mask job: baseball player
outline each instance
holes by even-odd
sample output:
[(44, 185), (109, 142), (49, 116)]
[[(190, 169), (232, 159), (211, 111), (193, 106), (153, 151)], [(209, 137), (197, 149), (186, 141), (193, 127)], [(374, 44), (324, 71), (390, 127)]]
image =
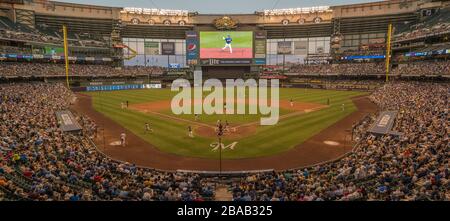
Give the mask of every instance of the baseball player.
[(126, 144), (126, 136), (125, 132), (122, 132), (120, 135), (120, 141), (122, 146), (124, 147)]
[(222, 123), (219, 123), (217, 126), (217, 134), (218, 136), (222, 136), (224, 131), (224, 129)]
[(193, 138), (194, 137), (192, 128), (189, 124), (188, 129), (189, 137)]
[(228, 133), (229, 129), (229, 123), (226, 119), (225, 121), (225, 124), (224, 131), (227, 131)]
[(229, 48), (229, 52), (232, 53), (232, 49), (231, 42), (232, 44), (232, 39), (228, 33), (227, 37), (223, 37), (223, 40), (225, 40), (225, 45), (222, 49), (222, 51), (226, 49), (227, 48)]
[(293, 107), (294, 105), (293, 99), (291, 97), (290, 102), (290, 106)]
[(345, 111), (345, 105), (344, 102), (341, 106), (342, 111)]
[(154, 131), (152, 130), (149, 123), (145, 123), (144, 130), (145, 128), (144, 133), (145, 134), (150, 133)]

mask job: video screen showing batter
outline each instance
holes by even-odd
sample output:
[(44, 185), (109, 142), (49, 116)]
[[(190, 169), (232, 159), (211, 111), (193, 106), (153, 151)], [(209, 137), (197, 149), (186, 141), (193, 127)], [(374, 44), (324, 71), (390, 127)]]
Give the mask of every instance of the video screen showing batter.
[(253, 58), (253, 32), (238, 31), (222, 32), (212, 31), (214, 32), (200, 32), (200, 58), (202, 59), (215, 58), (219, 59), (220, 58), (224, 59), (229, 58)]

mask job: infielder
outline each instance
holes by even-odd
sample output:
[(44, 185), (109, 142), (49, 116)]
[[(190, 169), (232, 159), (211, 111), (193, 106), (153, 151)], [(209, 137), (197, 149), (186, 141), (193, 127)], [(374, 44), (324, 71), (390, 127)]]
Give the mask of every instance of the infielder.
[(223, 40), (225, 40), (225, 45), (222, 49), (222, 51), (226, 49), (227, 48), (229, 48), (229, 52), (232, 53), (232, 49), (231, 42), (232, 44), (232, 39), (228, 33), (227, 37), (223, 37)]
[(122, 132), (120, 135), (120, 141), (122, 146), (124, 147), (126, 143), (126, 136), (125, 132)]
[(144, 134), (150, 133), (154, 131), (150, 128), (150, 124), (149, 123), (145, 123)]
[(192, 127), (189, 125), (188, 127), (189, 137), (193, 138), (194, 137)]

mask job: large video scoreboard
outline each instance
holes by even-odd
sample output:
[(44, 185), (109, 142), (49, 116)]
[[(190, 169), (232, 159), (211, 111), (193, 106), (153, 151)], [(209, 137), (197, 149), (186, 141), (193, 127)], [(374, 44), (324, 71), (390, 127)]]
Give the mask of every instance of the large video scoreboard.
[(188, 31), (186, 34), (186, 57), (188, 65), (197, 65), (206, 66), (221, 65), (225, 66), (230, 65), (266, 65), (266, 44), (267, 36), (265, 31), (199, 31), (201, 32)]

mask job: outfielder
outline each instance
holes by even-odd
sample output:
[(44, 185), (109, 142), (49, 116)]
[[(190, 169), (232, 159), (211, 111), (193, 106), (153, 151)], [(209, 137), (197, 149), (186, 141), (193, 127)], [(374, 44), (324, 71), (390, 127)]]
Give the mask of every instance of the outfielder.
[(225, 40), (225, 45), (222, 49), (222, 51), (226, 49), (227, 48), (229, 48), (230, 53), (232, 53), (232, 49), (231, 42), (232, 44), (232, 39), (228, 33), (227, 37), (223, 37), (223, 40)]

